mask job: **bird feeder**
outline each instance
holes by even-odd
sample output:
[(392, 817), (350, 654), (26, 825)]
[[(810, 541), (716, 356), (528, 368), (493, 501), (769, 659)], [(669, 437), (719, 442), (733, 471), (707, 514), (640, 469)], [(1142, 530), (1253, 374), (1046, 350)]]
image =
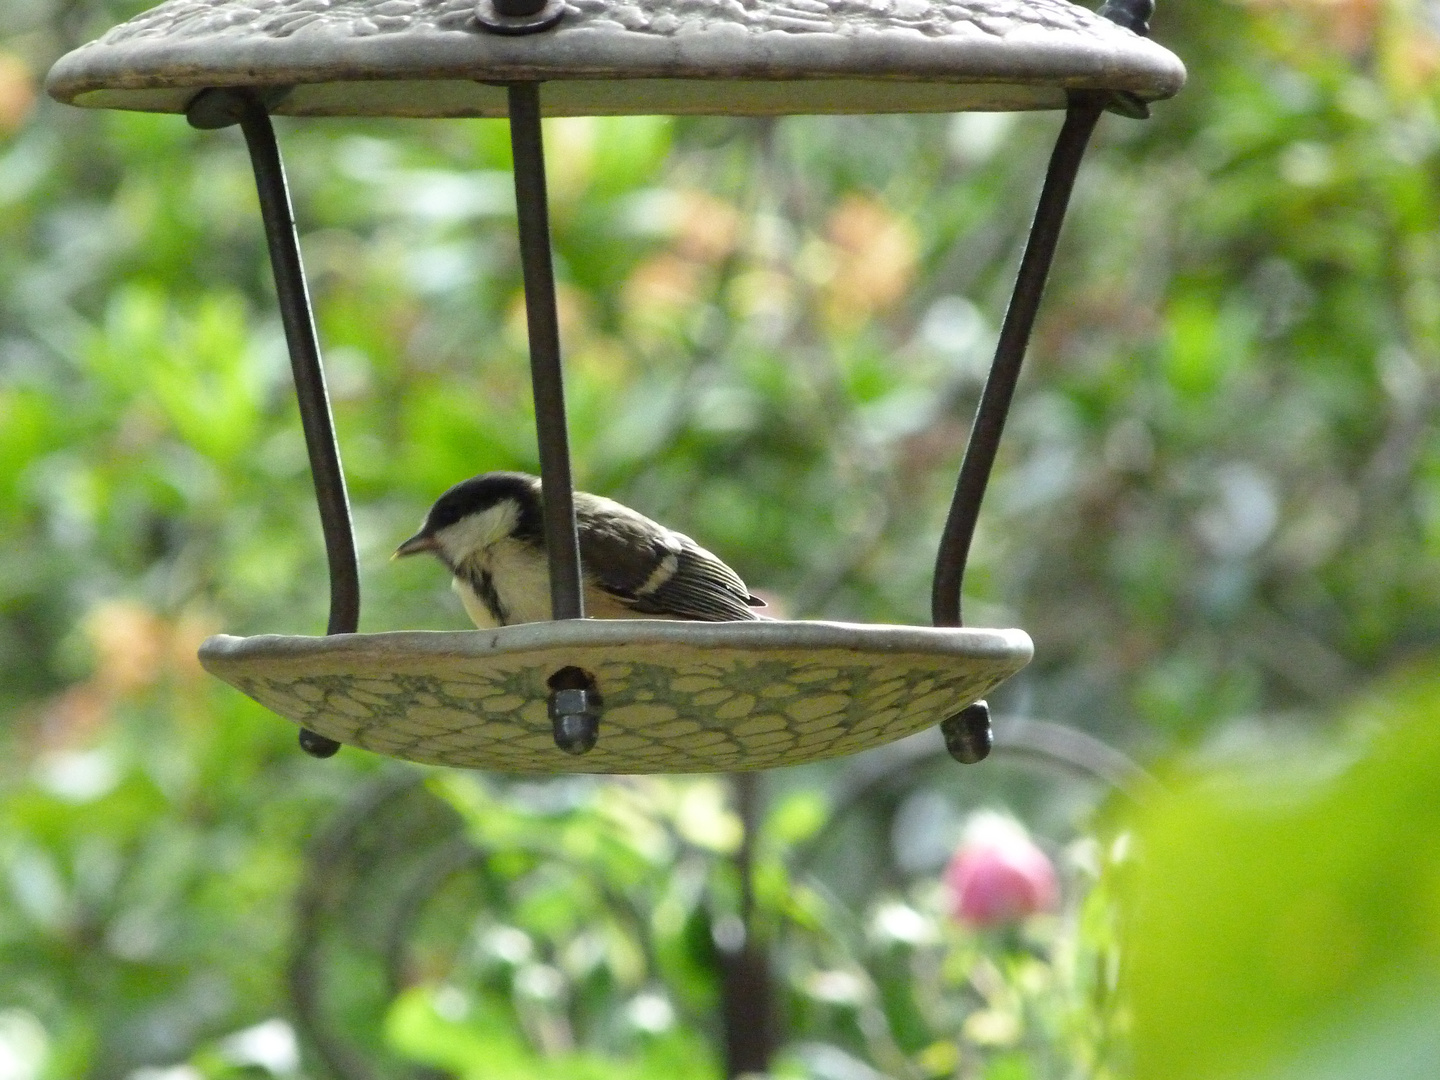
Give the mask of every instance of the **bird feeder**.
[[(1033, 646), (1023, 631), (962, 627), (960, 594), (971, 539), (1078, 165), (1103, 111), (1143, 118), (1148, 102), (1173, 95), (1185, 81), (1181, 62), (1145, 37), (1153, 0), (1108, 0), (1098, 13), (1062, 0), (168, 0), (60, 59), (48, 76), (49, 93), (76, 106), (181, 113), (199, 129), (240, 125), (251, 155), (325, 539), (331, 587), (327, 636), (213, 637), (199, 654), (208, 670), (301, 726), (301, 746), (326, 757), (343, 743), (419, 762), (512, 771), (687, 772), (769, 768), (851, 753), (940, 724), (952, 754), (965, 762), (985, 757), (991, 740), (984, 694), (1029, 662)], [(541, 115), (894, 113), (1061, 109), (1066, 112), (966, 451), (935, 567), (932, 628), (773, 621), (722, 623), (584, 620), (548, 223)], [(555, 621), (482, 631), (358, 634), (359, 584), (348, 502), (286, 181), (270, 116), (509, 117)]]

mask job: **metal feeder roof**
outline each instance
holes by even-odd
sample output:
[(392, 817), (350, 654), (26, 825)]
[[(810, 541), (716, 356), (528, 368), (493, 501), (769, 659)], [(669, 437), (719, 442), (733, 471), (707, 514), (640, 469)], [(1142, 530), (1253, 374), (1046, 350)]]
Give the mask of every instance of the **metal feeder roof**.
[[(977, 699), (1029, 662), (1034, 647), (1024, 631), (856, 625), (821, 622), (684, 623), (656, 620), (570, 620), (464, 632), (411, 632), (321, 637), (213, 637), (199, 653), (204, 668), (290, 720), (337, 742), (423, 763), (518, 772), (678, 773), (763, 769), (849, 754), (930, 728)], [(546, 705), (548, 676), (561, 664), (593, 671), (603, 702), (602, 736), (591, 752), (577, 757), (557, 751)]]
[(504, 117), (507, 113), (505, 82), (543, 81), (542, 106), (546, 115), (868, 113), (1063, 108), (1068, 90), (1123, 92), (1145, 101), (1171, 96), (1184, 84), (1185, 68), (1170, 51), (1085, 8), (1057, 0), (548, 0), (560, 20), (548, 29), (517, 36), (491, 32), (481, 22), (495, 0), (168, 0), (60, 59), (49, 74), (48, 91), (62, 101), (81, 106), (180, 113), (206, 87), (233, 87), (260, 90), (270, 113), (300, 116)]

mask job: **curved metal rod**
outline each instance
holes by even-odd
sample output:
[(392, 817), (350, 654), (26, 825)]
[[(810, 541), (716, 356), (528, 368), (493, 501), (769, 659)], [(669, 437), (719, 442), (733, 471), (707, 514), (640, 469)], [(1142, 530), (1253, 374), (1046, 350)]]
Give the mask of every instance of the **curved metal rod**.
[[(424, 906), (454, 874), (477, 868), (483, 872), (485, 863), (496, 851), (479, 846), (466, 835), (459, 835), (434, 850), (424, 862), (396, 903), (383, 943), (386, 973), (390, 992), (395, 995), (405, 988), (404, 955), (406, 936), (422, 914)], [(648, 969), (657, 973), (662, 965), (646, 932), (647, 920), (635, 898), (603, 881), (591, 881), (602, 898), (629, 921)], [(515, 845), (503, 849), (505, 854), (526, 853), (545, 861), (573, 867), (574, 860), (556, 847)]]
[(997, 725), (995, 747), (1003, 756), (1043, 766), (1057, 772), (1105, 784), (1138, 806), (1163, 793), (1165, 787), (1153, 774), (1124, 753), (1085, 731), (1059, 723), (1013, 716)]
[(543, 493), (543, 521), (549, 566), (552, 619), (584, 618), (579, 549), (575, 517), (549, 224), (538, 82), (524, 82), (507, 86), (521, 257), (525, 292), (532, 379)]
[(239, 121), (251, 156), (306, 443), (324, 535), (330, 578), (330, 608), (326, 634), (353, 633), (358, 627), (360, 596), (357, 559), (346, 488), (299, 246), (292, 206), (280, 154), (268, 113), (258, 99), (246, 95)]
[(980, 509), (1067, 208), (1074, 180), (1094, 126), (1109, 100), (1104, 92), (1072, 92), (1064, 123), (1053, 152), (1035, 216), (1000, 335), (993, 364), (980, 399), (937, 557), (932, 593), (932, 619), (935, 626), (962, 626), (961, 593), (966, 564)]

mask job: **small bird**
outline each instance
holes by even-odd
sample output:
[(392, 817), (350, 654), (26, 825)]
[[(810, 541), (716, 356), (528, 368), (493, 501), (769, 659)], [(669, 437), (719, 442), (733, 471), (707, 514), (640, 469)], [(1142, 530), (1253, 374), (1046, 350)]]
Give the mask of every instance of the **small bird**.
[[(433, 505), (419, 531), (399, 546), (393, 558), (431, 551), (452, 573), (452, 583), (472, 621), (482, 629), (551, 619), (549, 575), (542, 521), (542, 495), (540, 479), (520, 472), (489, 472), (452, 486)], [(759, 618), (751, 609), (765, 605), (727, 564), (685, 535), (665, 527), (614, 500), (576, 491), (574, 495), (586, 616), (601, 618), (660, 618), (707, 621), (747, 620)]]

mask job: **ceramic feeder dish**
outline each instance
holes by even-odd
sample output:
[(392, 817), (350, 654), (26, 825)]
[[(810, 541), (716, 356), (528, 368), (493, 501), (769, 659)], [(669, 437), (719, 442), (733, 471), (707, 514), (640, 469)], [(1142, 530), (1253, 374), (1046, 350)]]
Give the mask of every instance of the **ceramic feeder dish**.
[[(59, 59), (47, 79), (52, 96), (79, 106), (178, 113), (200, 129), (240, 125), (251, 155), (325, 538), (331, 593), (327, 637), (213, 637), (200, 650), (206, 669), (300, 725), (302, 747), (322, 757), (347, 744), (420, 762), (515, 771), (681, 772), (753, 770), (851, 753), (939, 723), (953, 757), (977, 762), (991, 747), (985, 693), (1029, 661), (1032, 643), (1022, 631), (961, 628), (961, 589), (970, 542), (1077, 169), (1094, 126), (1105, 110), (1137, 118), (1184, 83), (1181, 61), (1146, 37), (1153, 0), (1107, 0), (1097, 13), (1063, 0), (169, 0)], [(814, 622), (703, 623), (584, 620), (545, 189), (541, 115), (878, 113), (1061, 109), (1066, 111), (965, 455), (937, 558), (930, 627), (862, 626)], [(555, 621), (485, 631), (358, 635), (359, 585), (349, 508), (288, 190), (270, 116), (509, 117)]]
[[(858, 626), (822, 622), (694, 624), (657, 620), (566, 620), (463, 633), (409, 632), (310, 638), (268, 637), (211, 639), (204, 652), (206, 668), (260, 702), (327, 738), (419, 762), (510, 771), (703, 772), (789, 765), (846, 754), (933, 726), (1023, 666), (1030, 656), (1030, 640), (1020, 631)], [(600, 733), (593, 749), (581, 756), (558, 751), (547, 704), (553, 672), (568, 669), (590, 672), (600, 690)]]

